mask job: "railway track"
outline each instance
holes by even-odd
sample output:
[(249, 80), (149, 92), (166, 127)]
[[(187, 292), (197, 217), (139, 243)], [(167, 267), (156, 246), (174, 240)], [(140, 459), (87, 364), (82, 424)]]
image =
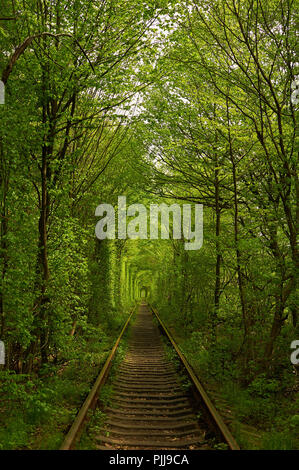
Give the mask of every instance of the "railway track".
[[(165, 449), (192, 449), (196, 450), (211, 449), (215, 442), (226, 442), (228, 449), (238, 449), (238, 446), (210, 401), (198, 380), (175, 344), (170, 334), (156, 313), (160, 328), (153, 321), (152, 311), (147, 305), (141, 304), (136, 319), (131, 329), (127, 352), (117, 371), (116, 377), (112, 381), (113, 392), (110, 404), (104, 408), (105, 422), (93, 437), (94, 448), (100, 450)], [(102, 380), (98, 380), (93, 389), (91, 395), (85, 402), (64, 442), (62, 449), (69, 449), (73, 447), (89, 408), (95, 404), (98, 391), (107, 376), (116, 349), (104, 366), (107, 370), (102, 375)], [(192, 384), (192, 391), (186, 389), (183, 384), (181, 375), (167, 356), (162, 340), (161, 330), (173, 344), (182, 363), (185, 372)], [(129, 318), (117, 343), (129, 323)]]

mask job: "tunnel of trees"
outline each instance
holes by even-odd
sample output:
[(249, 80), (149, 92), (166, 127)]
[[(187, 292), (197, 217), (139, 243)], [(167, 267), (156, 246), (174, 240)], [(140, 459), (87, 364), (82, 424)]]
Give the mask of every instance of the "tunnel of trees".
[[(0, 366), (0, 449), (58, 449), (64, 434), (112, 346), (133, 305), (144, 299), (157, 309), (203, 382), (221, 390), (241, 425), (234, 431), (245, 448), (298, 449), (298, 368), (290, 360), (292, 341), (299, 339), (296, 290), (298, 266), (297, 228), (298, 220), (298, 198), (296, 121), (298, 104), (295, 1), (289, 0), (101, 0), (2, 0), (0, 8), (0, 77), (5, 94), (5, 104), (0, 104), (1, 238), (0, 338), (5, 346), (5, 364)], [(126, 196), (128, 204), (203, 204), (203, 244), (199, 250), (185, 250), (183, 239), (128, 239), (98, 239), (95, 235), (95, 207), (104, 202), (117, 206), (119, 196)], [(253, 425), (261, 437), (252, 445), (242, 433), (242, 422)]]

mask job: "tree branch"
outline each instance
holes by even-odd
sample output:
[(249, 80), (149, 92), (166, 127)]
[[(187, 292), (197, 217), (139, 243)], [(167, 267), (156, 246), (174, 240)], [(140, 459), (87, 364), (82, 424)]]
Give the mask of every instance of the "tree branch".
[(9, 62), (2, 74), (2, 83), (6, 84), (10, 74), (12, 71), (13, 67), (19, 58), (24, 52), (28, 46), (32, 43), (33, 40), (43, 37), (48, 36), (52, 37), (56, 39), (63, 36), (72, 38), (79, 47), (81, 51), (84, 55), (88, 61), (93, 71), (94, 71), (94, 68), (88, 57), (76, 38), (75, 39), (71, 33), (65, 33), (55, 34), (48, 32), (42, 32), (26, 38), (22, 44), (18, 46), (11, 57)]

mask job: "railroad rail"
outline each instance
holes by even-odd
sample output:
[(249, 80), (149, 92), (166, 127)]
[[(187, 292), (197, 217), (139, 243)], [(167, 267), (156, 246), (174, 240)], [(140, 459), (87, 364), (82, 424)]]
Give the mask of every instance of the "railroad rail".
[[(112, 380), (113, 392), (111, 404), (105, 407), (105, 423), (94, 438), (94, 448), (99, 450), (130, 449), (210, 449), (215, 441), (226, 443), (229, 450), (239, 450), (238, 445), (212, 403), (199, 380), (176, 344), (172, 336), (154, 308), (141, 303), (136, 320), (131, 327), (131, 334), (126, 355), (118, 368), (116, 377)], [(95, 406), (100, 389), (106, 380), (118, 346), (129, 324), (134, 312), (132, 310), (101, 372), (68, 433), (60, 450), (72, 449), (80, 436), (89, 409)], [(191, 384), (191, 393), (183, 386), (181, 376), (167, 356), (161, 337), (161, 333), (166, 336), (176, 352), (181, 362), (184, 375), (188, 377)], [(153, 321), (153, 313), (157, 319), (159, 327)]]
[(86, 420), (88, 411), (95, 407), (100, 389), (104, 384), (106, 380), (119, 344), (125, 332), (134, 312), (136, 307), (130, 312), (129, 316), (124, 325), (119, 336), (116, 341), (104, 365), (91, 390), (85, 400), (64, 440), (60, 450), (69, 450), (73, 448), (77, 440), (80, 436), (83, 426)]
[(210, 399), (207, 393), (190, 365), (180, 350), (171, 334), (155, 309), (152, 306), (151, 309), (158, 321), (161, 327), (163, 332), (168, 338), (178, 355), (180, 360), (186, 371), (192, 383), (193, 389), (193, 393), (197, 402), (204, 408), (206, 418), (210, 423), (216, 433), (221, 435), (224, 441), (228, 446), (230, 450), (240, 450), (239, 446), (225, 423)]

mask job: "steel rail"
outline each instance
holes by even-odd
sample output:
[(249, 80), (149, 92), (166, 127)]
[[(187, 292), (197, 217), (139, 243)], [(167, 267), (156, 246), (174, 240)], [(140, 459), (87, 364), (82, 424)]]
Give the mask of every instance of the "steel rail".
[(228, 446), (230, 450), (240, 450), (240, 448), (230, 431), (217, 410), (213, 404), (203, 386), (200, 382), (193, 369), (184, 356), (177, 345), (173, 337), (160, 317), (156, 309), (150, 305), (151, 309), (158, 321), (164, 332), (168, 338), (179, 357), (182, 364), (187, 371), (190, 378), (196, 390), (210, 417), (215, 429), (219, 430), (220, 433), (225, 442)]
[(60, 448), (60, 450), (71, 450), (81, 431), (89, 409), (93, 407), (98, 397), (99, 392), (101, 388), (105, 382), (118, 346), (121, 340), (136, 309), (137, 304), (132, 310), (122, 329), (120, 334), (117, 339), (105, 363), (92, 388), (79, 411)]

